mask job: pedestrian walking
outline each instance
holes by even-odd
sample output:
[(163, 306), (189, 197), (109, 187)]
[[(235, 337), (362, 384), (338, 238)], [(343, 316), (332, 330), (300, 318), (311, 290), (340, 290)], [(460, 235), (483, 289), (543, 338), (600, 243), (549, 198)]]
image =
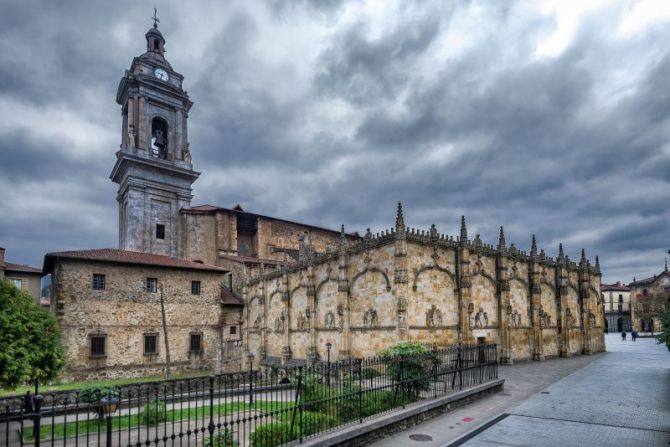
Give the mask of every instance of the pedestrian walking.
[(627, 335), (625, 330), (622, 330), (621, 334), (622, 338), (622, 341), (626, 341), (626, 337)]
[(634, 330), (632, 330), (631, 337), (632, 337), (632, 341), (634, 341), (635, 343), (637, 336), (638, 338), (638, 333)]

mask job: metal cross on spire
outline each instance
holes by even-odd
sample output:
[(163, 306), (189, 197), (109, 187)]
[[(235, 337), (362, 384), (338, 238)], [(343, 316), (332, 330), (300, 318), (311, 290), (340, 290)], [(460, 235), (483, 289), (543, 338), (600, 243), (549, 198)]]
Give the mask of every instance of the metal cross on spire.
[(157, 28), (157, 23), (160, 23), (160, 21), (157, 16), (157, 10), (154, 6), (154, 14), (151, 18), (154, 22), (153, 28)]

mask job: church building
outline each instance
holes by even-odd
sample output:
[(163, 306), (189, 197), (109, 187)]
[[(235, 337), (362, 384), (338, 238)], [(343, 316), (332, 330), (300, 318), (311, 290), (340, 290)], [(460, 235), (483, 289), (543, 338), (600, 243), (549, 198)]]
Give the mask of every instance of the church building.
[[(383, 233), (359, 235), (248, 212), (239, 205), (229, 208), (207, 205), (191, 206), (192, 186), (201, 174), (193, 168), (198, 148), (190, 149), (188, 127), (189, 112), (193, 104), (183, 85), (184, 79), (165, 58), (165, 40), (156, 23), (146, 34), (146, 52), (134, 58), (119, 83), (116, 100), (121, 108), (121, 142), (110, 177), (117, 185), (119, 248), (51, 253), (45, 257), (44, 273), (53, 273), (52, 307), (59, 319), (68, 348), (68, 370), (83, 377), (137, 375), (157, 372), (165, 362), (161, 343), (169, 338), (179, 368), (222, 371), (241, 367), (252, 352), (258, 364), (270, 366), (320, 361), (328, 344), (334, 347), (334, 358), (365, 357), (401, 340), (416, 340), (438, 346), (460, 343), (497, 343), (502, 362), (595, 352), (604, 350), (600, 263), (590, 264), (583, 251), (579, 264), (570, 261), (561, 248), (555, 260), (537, 249), (534, 236), (529, 254), (507, 245), (502, 227), (497, 246), (485, 244), (478, 236), (469, 239), (464, 219), (458, 238), (440, 234), (435, 226), (424, 232), (406, 227), (400, 203), (396, 211), (396, 225)], [(167, 332), (156, 317), (161, 299), (167, 307)]]

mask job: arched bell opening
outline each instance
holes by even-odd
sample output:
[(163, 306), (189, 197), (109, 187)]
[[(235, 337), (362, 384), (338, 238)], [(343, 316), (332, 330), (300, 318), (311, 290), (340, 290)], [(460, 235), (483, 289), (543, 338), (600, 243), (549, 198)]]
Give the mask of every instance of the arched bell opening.
[(151, 132), (151, 147), (152, 155), (158, 158), (165, 159), (167, 158), (168, 141), (168, 125), (166, 121), (158, 116), (152, 119)]

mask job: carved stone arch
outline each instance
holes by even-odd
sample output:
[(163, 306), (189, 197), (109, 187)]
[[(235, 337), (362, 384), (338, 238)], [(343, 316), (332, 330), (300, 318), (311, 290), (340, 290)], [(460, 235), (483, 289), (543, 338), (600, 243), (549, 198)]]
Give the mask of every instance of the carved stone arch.
[(489, 280), (497, 291), (497, 281), (491, 276), (487, 273), (480, 271), (476, 273), (475, 276), (480, 276)]
[(415, 272), (414, 274), (412, 290), (415, 291), (417, 290), (417, 286), (418, 278), (423, 272), (430, 270), (436, 270), (447, 274), (450, 279), (454, 285), (456, 284), (455, 277), (453, 273), (447, 269), (440, 266), (436, 263), (428, 265), (425, 265)]
[(315, 295), (317, 298), (318, 300), (318, 296), (319, 292), (324, 285), (328, 282), (333, 281), (333, 282), (337, 282), (338, 280), (337, 278), (329, 277), (319, 283), (316, 287), (315, 291)]
[(275, 295), (279, 294), (281, 299), (281, 297), (282, 291), (278, 289), (271, 293), (268, 299), (268, 306), (270, 306), (273, 298)]
[(528, 282), (522, 278), (517, 276), (513, 276), (515, 277), (510, 278), (510, 282), (512, 281), (516, 281), (520, 283), (525, 287), (527, 288), (528, 286)]
[(301, 282), (301, 284), (295, 287), (290, 291), (289, 296), (292, 298), (294, 294), (298, 289), (303, 288), (308, 288), (303, 284)]
[(263, 298), (263, 297), (259, 295), (255, 295), (250, 299), (249, 300), (247, 304), (249, 306), (251, 306), (254, 301), (262, 302)]
[(353, 278), (349, 286), (350, 292), (358, 278), (369, 272), (381, 274), (384, 279), (386, 283), (386, 288), (387, 292), (391, 292), (391, 285), (387, 274), (382, 270), (378, 268), (374, 267), (369, 267), (356, 274)]
[(546, 280), (543, 280), (539, 283), (542, 284), (549, 286), (554, 294), (555, 298), (557, 295), (556, 287), (553, 284)]

